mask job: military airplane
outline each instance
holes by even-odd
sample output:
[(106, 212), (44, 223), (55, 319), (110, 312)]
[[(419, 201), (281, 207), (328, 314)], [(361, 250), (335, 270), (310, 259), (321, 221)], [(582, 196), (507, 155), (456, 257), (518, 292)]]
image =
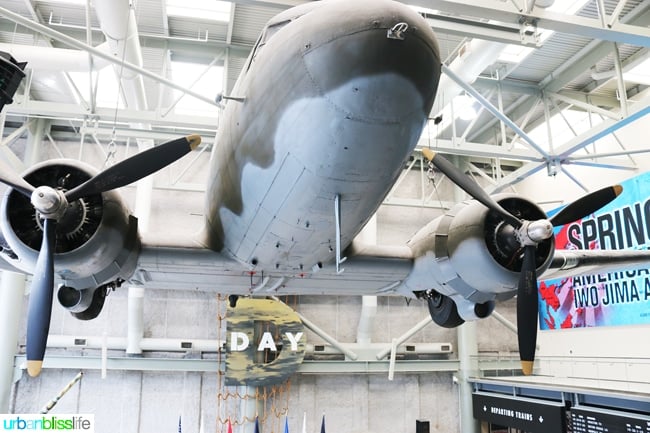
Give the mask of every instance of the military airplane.
[(185, 241), (141, 241), (136, 221), (114, 189), (141, 179), (180, 158), (199, 144), (199, 136), (187, 136), (152, 148), (99, 172), (75, 160), (45, 161), (19, 174), (4, 162), (0, 170), (0, 181), (8, 186), (0, 211), (1, 253), (6, 268), (34, 275), (29, 299), (26, 348), (29, 375), (40, 373), (46, 346), (55, 282), (60, 282), (56, 298), (80, 320), (98, 316), (108, 289), (125, 283), (147, 287), (214, 290), (234, 296), (297, 294), (399, 295), (426, 299), (433, 321), (447, 328), (491, 315), (496, 301), (518, 296), (519, 341), (523, 372), (531, 374), (537, 327), (537, 274), (564, 276), (592, 271), (595, 266), (634, 266), (650, 258), (642, 252), (554, 251), (552, 227), (590, 214), (614, 198), (620, 188), (609, 187), (578, 200), (550, 219), (533, 202), (509, 193), (491, 197), (439, 154), (424, 150), (431, 163), (472, 196), (421, 229), (406, 246), (361, 245), (355, 238), (383, 201), (415, 147), (433, 105), (442, 68), (439, 48), (432, 28), (413, 9), (391, 0), (326, 1), (310, 2), (280, 13), (269, 21), (253, 49), (230, 96), (221, 99), (224, 107), (210, 161), (210, 172), (205, 198), (205, 228), (196, 239)]

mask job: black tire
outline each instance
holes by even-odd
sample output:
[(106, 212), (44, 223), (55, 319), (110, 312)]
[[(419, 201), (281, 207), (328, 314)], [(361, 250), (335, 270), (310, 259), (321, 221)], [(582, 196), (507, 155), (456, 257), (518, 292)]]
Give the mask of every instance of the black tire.
[(451, 298), (434, 291), (432, 291), (431, 295), (427, 297), (427, 300), (429, 311), (433, 321), (438, 325), (445, 328), (454, 328), (464, 323), (464, 320), (459, 316), (456, 304)]
[(97, 288), (94, 292), (91, 304), (86, 310), (78, 313), (71, 313), (74, 317), (80, 320), (91, 320), (97, 317), (101, 313), (107, 293), (106, 288), (102, 286)]

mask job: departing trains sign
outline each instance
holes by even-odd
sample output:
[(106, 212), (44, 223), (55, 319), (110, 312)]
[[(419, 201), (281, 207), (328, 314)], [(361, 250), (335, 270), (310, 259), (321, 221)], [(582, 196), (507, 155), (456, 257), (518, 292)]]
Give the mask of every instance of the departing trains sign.
[(516, 428), (531, 433), (565, 432), (565, 405), (561, 402), (549, 401), (476, 392), (472, 394), (474, 418), (503, 426)]

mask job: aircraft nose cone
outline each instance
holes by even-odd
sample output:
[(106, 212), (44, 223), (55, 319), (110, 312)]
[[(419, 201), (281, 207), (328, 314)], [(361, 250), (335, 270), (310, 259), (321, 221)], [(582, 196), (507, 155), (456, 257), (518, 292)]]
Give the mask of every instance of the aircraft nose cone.
[(349, 117), (370, 122), (398, 122), (412, 116), (427, 116), (431, 109), (437, 88), (441, 65), (438, 46), (433, 32), (419, 15), (407, 8), (403, 9), (400, 4), (398, 11), (388, 10), (381, 16), (376, 16), (365, 22), (357, 20), (357, 27), (343, 25), (345, 31), (320, 44), (306, 48), (303, 59), (310, 76), (322, 95)]

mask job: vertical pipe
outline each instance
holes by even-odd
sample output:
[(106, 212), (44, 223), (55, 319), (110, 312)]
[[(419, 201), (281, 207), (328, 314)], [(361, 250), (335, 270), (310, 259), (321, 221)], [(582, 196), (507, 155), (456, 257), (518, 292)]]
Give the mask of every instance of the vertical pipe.
[(477, 375), (478, 371), (478, 360), (477, 362), (478, 348), (476, 330), (476, 322), (473, 321), (465, 323), (457, 328), (458, 332), (458, 355), (460, 364), (457, 375), (459, 391), (460, 421), (461, 433), (478, 433), (480, 430), (478, 422), (473, 418), (472, 391), (472, 387), (469, 381), (469, 378)]
[(25, 154), (24, 158), (26, 166), (30, 166), (41, 160), (40, 155), (43, 144), (43, 138), (44, 138), (48, 121), (44, 118), (37, 118), (30, 126), (28, 130), (29, 133), (28, 138), (28, 142), (25, 150)]
[[(480, 432), (480, 428), (479, 423), (473, 418), (472, 387), (468, 380), (471, 375), (478, 370), (477, 363), (478, 347), (475, 321), (468, 321), (457, 328), (459, 368), (457, 375), (459, 395), (459, 407), (460, 429), (460, 433), (476, 433)], [(463, 194), (460, 188), (455, 188), (454, 198), (459, 201)], [(455, 162), (459, 162), (459, 156)]]
[(143, 308), (144, 310), (144, 288), (140, 287), (130, 286), (128, 290), (128, 312), (127, 343), (126, 354), (131, 355), (142, 355), (141, 342), (144, 332)]
[(14, 357), (17, 351), (17, 344), (25, 286), (25, 275), (7, 271), (3, 271), (0, 276), (0, 413), (9, 413), (10, 405), (10, 399), (13, 382), (14, 368)]
[[(372, 336), (377, 309), (377, 296), (363, 296), (361, 313), (357, 329), (357, 343), (368, 344), (372, 342)], [(373, 245), (377, 245), (377, 218), (374, 214), (356, 238), (365, 244)]]
[(372, 342), (372, 335), (377, 309), (377, 296), (362, 296), (362, 309), (357, 331), (357, 343), (364, 344), (368, 344)]
[(614, 56), (615, 60), (614, 65), (617, 78), (618, 91), (620, 100), (620, 105), (621, 109), (620, 113), (623, 118), (628, 117), (628, 105), (626, 89), (625, 83), (623, 75), (623, 69), (619, 51), (617, 43), (612, 43)]
[(551, 153), (553, 153), (554, 146), (553, 141), (553, 133), (551, 125), (551, 117), (549, 105), (550, 98), (544, 93), (542, 95), (542, 100), (545, 120), (547, 132), (548, 142), (548, 148)]
[(627, 0), (619, 0), (617, 5), (612, 14), (609, 21), (607, 22), (607, 26), (610, 28), (618, 21), (620, 14), (625, 6), (627, 2)]
[[(620, 101), (620, 113), (623, 118), (628, 117), (628, 106), (627, 97), (622, 65), (619, 51), (617, 43), (612, 43), (614, 58), (615, 71), (617, 79), (617, 84)], [(607, 28), (611, 26), (607, 24), (607, 18), (604, 0), (597, 0), (598, 11), (603, 28)], [(615, 11), (616, 16), (621, 13), (618, 6)], [(623, 4), (621, 10), (624, 5), (625, 1), (622, 0), (618, 2)], [(612, 20), (616, 19), (614, 16)]]

